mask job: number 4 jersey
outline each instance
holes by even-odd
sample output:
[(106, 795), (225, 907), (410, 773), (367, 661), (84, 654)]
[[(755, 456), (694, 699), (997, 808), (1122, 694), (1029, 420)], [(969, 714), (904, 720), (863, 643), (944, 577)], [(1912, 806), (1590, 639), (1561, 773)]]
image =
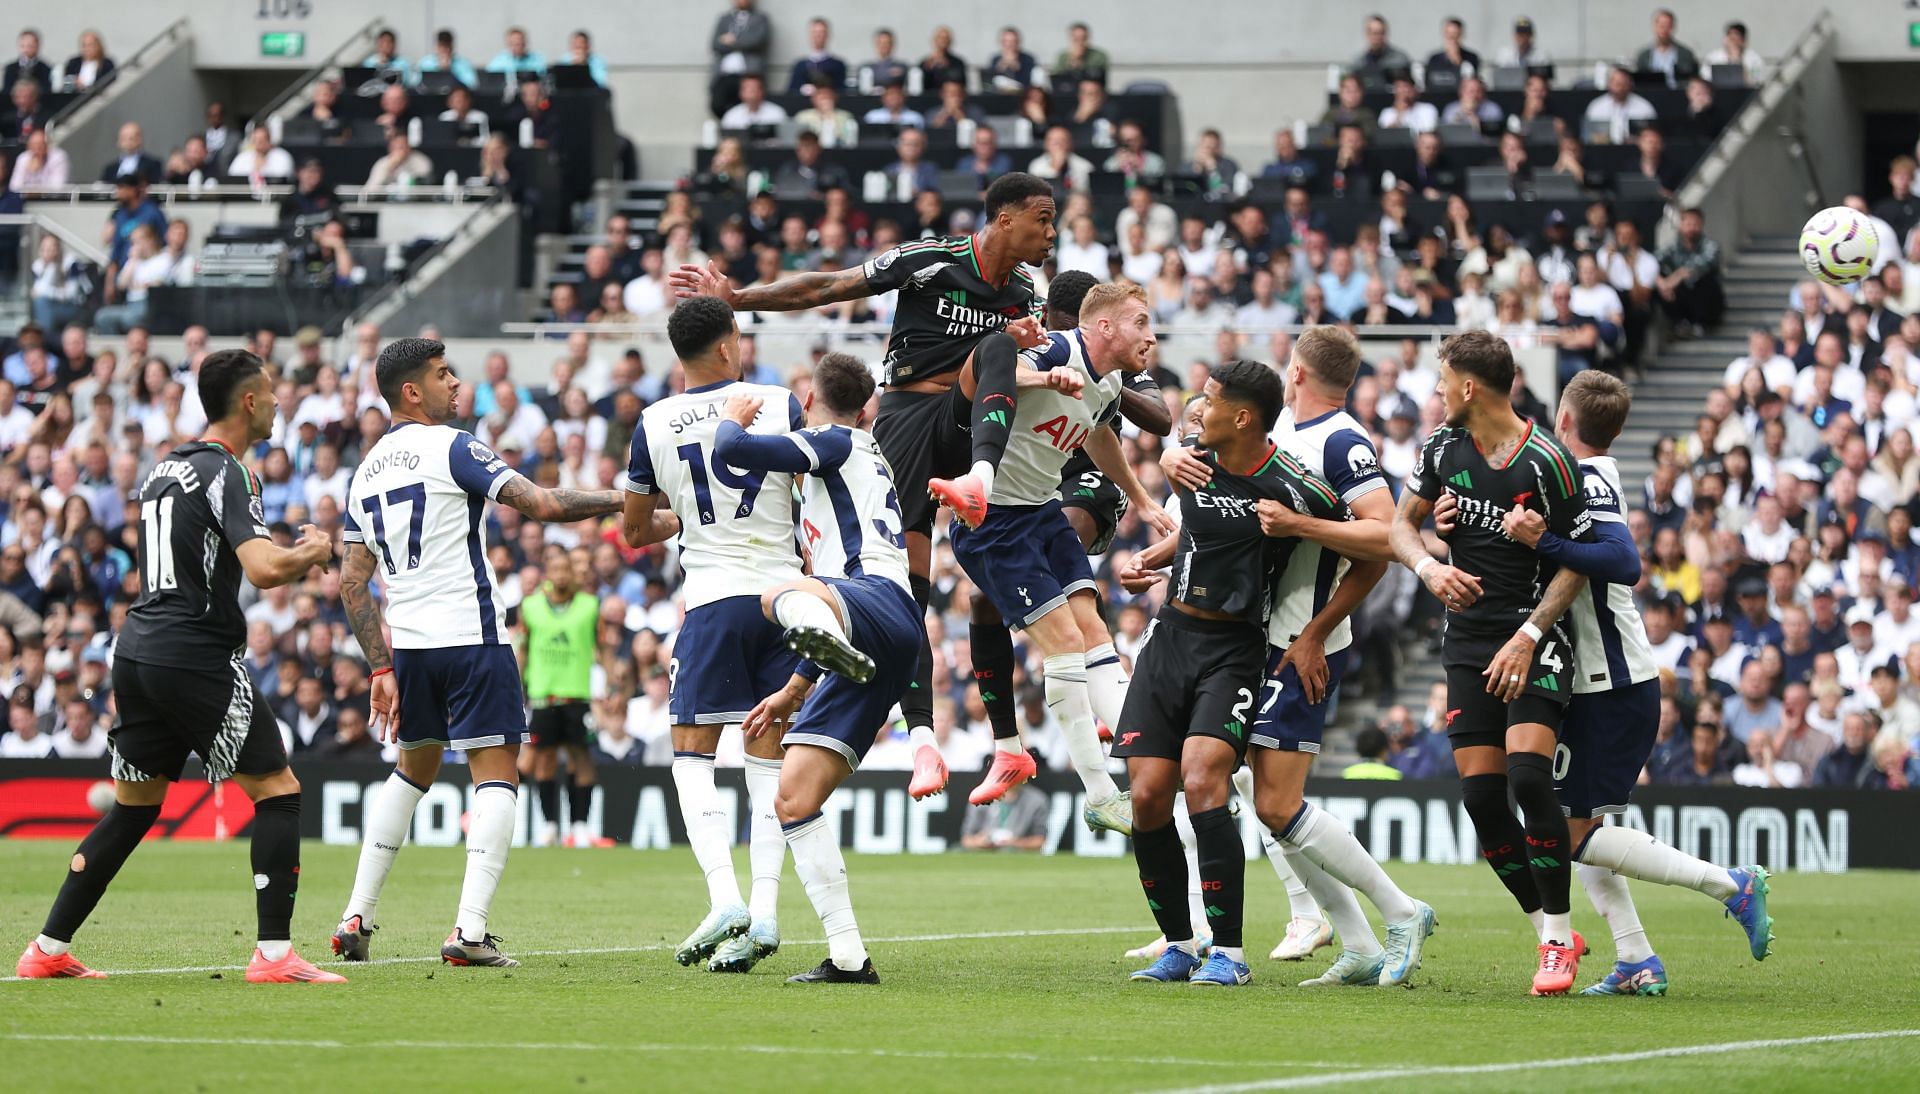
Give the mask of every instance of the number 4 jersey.
[(795, 539), (793, 477), (791, 473), (735, 469), (713, 455), (726, 400), (735, 395), (759, 398), (763, 405), (749, 432), (780, 435), (800, 428), (804, 421), (798, 399), (785, 388), (725, 381), (692, 388), (646, 407), (632, 439), (625, 490), (643, 494), (658, 493), (679, 519), (684, 606), (688, 610), (725, 598), (753, 594), (803, 577)]
[(367, 452), (350, 482), (343, 520), (343, 540), (364, 545), (374, 556), (386, 601), (385, 617), (394, 649), (419, 649), (506, 643), (505, 607), (486, 556), (484, 505), (518, 474), (472, 434), (446, 426), (401, 421)]

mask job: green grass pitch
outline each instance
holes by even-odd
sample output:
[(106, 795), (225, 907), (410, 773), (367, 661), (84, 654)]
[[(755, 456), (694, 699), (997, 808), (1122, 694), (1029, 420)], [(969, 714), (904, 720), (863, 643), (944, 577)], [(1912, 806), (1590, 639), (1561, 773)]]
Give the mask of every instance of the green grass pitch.
[[(435, 956), (452, 919), (464, 857), (459, 849), (406, 849), (389, 884), (371, 966), (332, 966), (326, 942), (351, 881), (355, 849), (307, 845), (295, 945), (351, 977), (348, 986), (248, 986), (237, 971), (251, 951), (252, 908), (245, 844), (143, 846), (77, 940), (76, 954), (104, 971), (167, 970), (92, 982), (0, 983), (0, 1084), (11, 1090), (650, 1090), (911, 1091), (1377, 1088), (1410, 1081), (1423, 1090), (1678, 1088), (1766, 1091), (1913, 1089), (1920, 1066), (1920, 992), (1910, 930), (1916, 879), (1891, 873), (1780, 876), (1775, 881), (1776, 955), (1755, 964), (1737, 926), (1700, 895), (1634, 883), (1644, 921), (1673, 981), (1667, 999), (1527, 998), (1534, 953), (1523, 919), (1484, 868), (1392, 866), (1398, 881), (1437, 908), (1441, 923), (1412, 989), (1296, 988), (1325, 961), (1283, 965), (1264, 958), (1282, 930), (1282, 893), (1262, 860), (1248, 863), (1251, 986), (1234, 990), (1129, 983), (1123, 951), (1153, 935), (1129, 861), (1000, 856), (849, 857), (854, 904), (884, 982), (877, 987), (799, 987), (781, 981), (824, 957), (820, 929), (790, 868), (779, 913), (786, 947), (747, 977), (677, 967), (670, 950), (706, 909), (688, 852), (515, 850), (495, 910), (494, 927), (525, 966), (512, 972), (442, 967)], [(56, 842), (0, 842), (0, 917), (11, 956), (36, 933), (72, 847)], [(1598, 978), (1613, 957), (1605, 926), (1577, 894), (1574, 921), (1594, 943), (1580, 983)]]

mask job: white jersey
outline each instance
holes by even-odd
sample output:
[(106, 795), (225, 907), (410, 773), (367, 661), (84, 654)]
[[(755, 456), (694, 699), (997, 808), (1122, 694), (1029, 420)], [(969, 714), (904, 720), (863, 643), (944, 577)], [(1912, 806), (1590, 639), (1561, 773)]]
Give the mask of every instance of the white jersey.
[[(1574, 694), (1590, 694), (1610, 691), (1657, 678), (1659, 669), (1630, 587), (1591, 579), (1587, 589), (1569, 608), (1575, 656)], [(1597, 535), (1627, 537), (1617, 466), (1612, 457), (1592, 457), (1581, 461), (1586, 504)]]
[(506, 643), (506, 609), (487, 558), (483, 519), (485, 504), (518, 474), (473, 435), (450, 426), (400, 421), (367, 452), (350, 481), (343, 519), (345, 543), (362, 543), (375, 555), (385, 590), (385, 616), (395, 650)]
[(873, 576), (891, 580), (911, 595), (902, 519), (891, 469), (870, 432), (841, 425), (818, 426), (779, 436), (752, 435), (729, 423), (719, 431), (716, 452), (732, 466), (806, 474), (802, 497), (801, 530), (812, 556), (812, 572), (817, 576), (856, 578)]
[(729, 597), (752, 595), (803, 577), (794, 537), (793, 474), (780, 472), (740, 471), (713, 457), (715, 437), (726, 401), (735, 394), (760, 398), (764, 403), (750, 430), (758, 434), (784, 434), (802, 425), (799, 401), (785, 388), (731, 381), (698, 386), (645, 407), (632, 439), (625, 490), (645, 494), (658, 492), (680, 521), (681, 564), (684, 570), (683, 603), (688, 610)]
[[(1345, 410), (1334, 410), (1304, 422), (1296, 422), (1290, 406), (1282, 411), (1270, 439), (1280, 448), (1330, 484), (1348, 505), (1364, 495), (1389, 486), (1380, 471), (1377, 453), (1362, 426)], [(1291, 644), (1326, 604), (1351, 565), (1348, 559), (1304, 538), (1297, 542), (1274, 588), (1272, 609), (1268, 623), (1268, 643), (1282, 650)], [(1328, 636), (1324, 651), (1331, 653), (1346, 649), (1352, 642), (1350, 621), (1343, 618)]]
[(1075, 368), (1086, 374), (1086, 384), (1079, 396), (1070, 396), (1045, 388), (1029, 388), (1019, 393), (1008, 442), (994, 479), (990, 502), (995, 505), (1038, 506), (1059, 498), (1063, 467), (1093, 433), (1119, 413), (1124, 382), (1123, 372), (1117, 368), (1100, 377), (1093, 372), (1079, 330), (1050, 332), (1047, 344), (1024, 352), (1027, 366), (1043, 371), (1062, 366)]

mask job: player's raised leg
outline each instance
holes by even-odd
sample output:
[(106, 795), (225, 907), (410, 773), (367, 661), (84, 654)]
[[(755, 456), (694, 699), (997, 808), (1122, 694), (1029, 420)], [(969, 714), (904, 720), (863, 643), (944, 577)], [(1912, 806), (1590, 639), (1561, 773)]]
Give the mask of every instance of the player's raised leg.
[(816, 968), (788, 979), (796, 983), (877, 983), (879, 978), (864, 944), (852, 908), (845, 860), (833, 830), (821, 810), (832, 791), (850, 770), (843, 756), (830, 748), (798, 743), (789, 749), (776, 806), (785, 840), (793, 852), (796, 871), (823, 927), (829, 954)]
[[(970, 608), (969, 635), (975, 682), (988, 715), (994, 739), (994, 751), (981, 790), (992, 795), (992, 801), (1012, 787), (1035, 777), (1038, 765), (1025, 749), (1018, 727), (1014, 690), (1015, 658), (1013, 634), (987, 595), (976, 587)], [(916, 787), (920, 783), (916, 761)]]

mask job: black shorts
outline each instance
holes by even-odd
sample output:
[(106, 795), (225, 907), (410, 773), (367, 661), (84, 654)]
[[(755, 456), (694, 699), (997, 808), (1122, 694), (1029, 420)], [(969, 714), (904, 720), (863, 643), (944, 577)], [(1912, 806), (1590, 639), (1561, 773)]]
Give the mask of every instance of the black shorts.
[(189, 754), (199, 754), (209, 781), (225, 780), (236, 774), (265, 777), (288, 767), (287, 752), (270, 706), (238, 659), (222, 671), (202, 671), (146, 664), (122, 657), (115, 659), (111, 674), (119, 720), (110, 732), (113, 779), (130, 782), (180, 778)]
[(1137, 659), (1111, 752), (1114, 757), (1147, 757), (1180, 760), (1185, 740), (1194, 735), (1226, 741), (1243, 759), (1265, 663), (1266, 643), (1263, 628), (1241, 621), (1199, 619), (1166, 606), (1150, 626)]
[(1486, 680), (1479, 669), (1468, 666), (1456, 666), (1445, 669), (1448, 688), (1447, 733), (1453, 750), (1483, 745), (1506, 750), (1506, 731), (1511, 725), (1542, 724), (1558, 732), (1566, 710), (1565, 700), (1551, 698), (1531, 686), (1512, 702), (1504, 702), (1485, 690)]
[(589, 744), (587, 722), (591, 704), (585, 700), (557, 702), (543, 707), (536, 707), (529, 713), (529, 736), (534, 748), (549, 748), (572, 745), (584, 747)]
[(882, 394), (872, 432), (894, 476), (905, 531), (930, 534), (939, 505), (928, 496), (927, 485), (931, 478), (954, 478), (966, 473), (971, 463), (971, 432), (960, 423), (970, 420), (970, 413), (961, 407), (963, 401), (957, 388), (942, 392), (888, 391)]
[(1062, 482), (1059, 495), (1063, 508), (1084, 510), (1092, 517), (1095, 527), (1095, 536), (1085, 549), (1089, 555), (1104, 555), (1110, 546), (1119, 522), (1129, 507), (1128, 497), (1107, 475), (1095, 468), (1084, 471)]

